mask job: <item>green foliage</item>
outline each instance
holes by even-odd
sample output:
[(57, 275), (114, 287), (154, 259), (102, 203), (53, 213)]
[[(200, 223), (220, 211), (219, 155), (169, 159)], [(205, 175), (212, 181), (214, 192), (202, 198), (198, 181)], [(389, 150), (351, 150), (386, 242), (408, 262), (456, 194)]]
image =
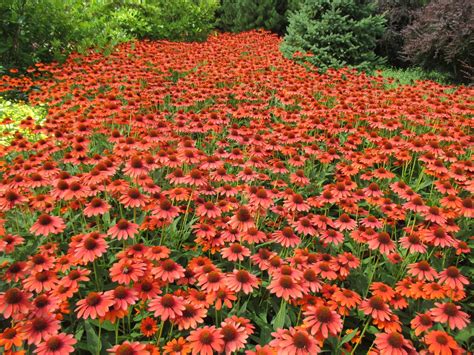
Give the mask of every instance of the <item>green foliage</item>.
[(108, 49), (119, 43), (138, 38), (163, 39), (186, 41), (198, 41), (205, 40), (212, 29), (215, 21), (214, 16), (219, 0), (150, 0), (146, 1), (134, 0), (98, 0), (92, 1), (70, 0), (5, 0), (0, 2), (0, 65), (7, 67), (27, 67), (39, 61), (61, 60), (73, 50), (83, 51), (90, 48)]
[(168, 0), (159, 0), (154, 2), (153, 8), (155, 9), (151, 18), (151, 33), (147, 36), (151, 38), (162, 39), (193, 41), (200, 41), (205, 40), (213, 28), (215, 20), (214, 17), (219, 4), (217, 0), (174, 0), (171, 2)]
[(68, 47), (71, 39), (70, 37), (73, 30), (72, 24), (69, 20), (68, 14), (64, 11), (64, 4), (62, 0), (2, 0), (0, 3), (0, 64), (8, 67), (17, 66), (28, 66), (39, 60), (50, 60), (58, 58)]
[(305, 53), (310, 52), (315, 56), (307, 57), (309, 62), (324, 70), (330, 67), (335, 68), (350, 66), (360, 69), (369, 69), (384, 62), (374, 52), (377, 40), (384, 32), (385, 19), (380, 15), (375, 15), (374, 3), (368, 1), (346, 0), (305, 0), (298, 11), (292, 13), (289, 18), (288, 32), (281, 47), (282, 51), (286, 56), (291, 57), (298, 52)]
[(386, 67), (379, 71), (378, 73), (382, 76), (387, 78), (394, 79), (395, 83), (392, 85), (414, 85), (416, 81), (421, 80), (431, 80), (437, 82), (441, 84), (449, 84), (450, 81), (448, 76), (436, 71), (425, 71), (419, 68), (412, 68), (402, 69)]
[(44, 122), (46, 115), (46, 110), (39, 106), (33, 107), (24, 103), (6, 100), (0, 97), (0, 145), (8, 145), (12, 140), (16, 134), (20, 133), (25, 137), (33, 141), (43, 138), (43, 134), (35, 134), (32, 129), (37, 124), (41, 124)]
[(275, 32), (280, 34), (284, 33), (288, 23), (287, 18), (290, 11), (297, 10), (302, 0), (222, 0), (221, 6), (218, 11), (218, 21), (217, 26), (224, 31), (239, 32), (248, 30), (261, 28)]

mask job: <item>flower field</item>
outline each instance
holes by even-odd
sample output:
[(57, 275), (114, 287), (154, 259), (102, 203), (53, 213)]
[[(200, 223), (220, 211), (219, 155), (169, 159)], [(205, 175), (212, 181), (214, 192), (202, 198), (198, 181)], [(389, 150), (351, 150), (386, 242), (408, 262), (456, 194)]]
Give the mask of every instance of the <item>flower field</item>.
[(112, 54), (73, 55), (63, 64), (37, 64), (35, 82), (25, 77), (2, 77), (0, 91), (38, 87), (29, 93), (30, 103), (49, 109), (42, 123), (27, 118), (18, 125), (31, 134), (16, 133), (0, 152), (0, 354), (64, 355), (69, 354), (296, 354), (461, 354), (470, 351), (472, 294), (468, 291), (474, 211), (472, 196), (474, 189), (472, 88), (443, 86), (429, 81), (410, 86), (346, 69), (322, 74), (281, 56), (278, 37), (265, 32), (213, 35), (204, 44), (142, 41), (120, 45)]

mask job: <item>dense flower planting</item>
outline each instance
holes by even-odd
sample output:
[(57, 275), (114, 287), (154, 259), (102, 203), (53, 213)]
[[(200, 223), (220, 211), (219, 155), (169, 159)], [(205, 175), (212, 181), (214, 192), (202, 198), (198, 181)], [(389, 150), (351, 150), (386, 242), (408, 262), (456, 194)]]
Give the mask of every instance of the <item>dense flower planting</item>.
[[(203, 43), (138, 42), (121, 45), (112, 55), (71, 56), (65, 64), (37, 65), (39, 90), (29, 93), (32, 104), (47, 104), (49, 114), (43, 124), (21, 123), (43, 138), (32, 142), (18, 132), (10, 145), (1, 147), (0, 222), (0, 352), (7, 354), (65, 355), (70, 353), (153, 354), (315, 354), (321, 352), (356, 354), (459, 354), (468, 350), (470, 326), (466, 268), (474, 213), (472, 194), (474, 189), (472, 89), (447, 87), (430, 82), (419, 82), (414, 86), (396, 86), (379, 77), (371, 77), (348, 70), (329, 70), (324, 76), (282, 57), (278, 50), (280, 39), (268, 33), (250, 32), (237, 35), (220, 34)], [(33, 85), (28, 79), (3, 77), (2, 91)]]

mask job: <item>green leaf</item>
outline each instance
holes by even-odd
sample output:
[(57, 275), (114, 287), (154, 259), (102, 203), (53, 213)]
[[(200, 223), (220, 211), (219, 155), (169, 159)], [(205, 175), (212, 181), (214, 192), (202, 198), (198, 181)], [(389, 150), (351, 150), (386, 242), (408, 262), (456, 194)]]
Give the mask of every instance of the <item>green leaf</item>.
[(96, 332), (95, 331), (94, 327), (91, 322), (92, 321), (85, 321), (84, 325), (87, 338), (87, 342), (88, 350), (92, 352), (93, 353), (97, 353), (98, 348), (100, 352), (101, 346), (101, 342)]
[(274, 320), (273, 325), (274, 330), (276, 330), (279, 328), (283, 328), (284, 324), (285, 324), (286, 314), (286, 305), (287, 305), (286, 301), (282, 300), (279, 310)]
[(342, 338), (340, 343), (339, 346), (340, 346), (348, 342), (357, 334), (358, 328), (357, 328), (352, 331), (352, 332), (347, 334)]
[(84, 330), (83, 326), (79, 326), (76, 330), (75, 335), (74, 337), (79, 341), (80, 341), (84, 332)]
[[(115, 327), (111, 322), (107, 321), (103, 321), (101, 324), (101, 328), (104, 330), (111, 331), (115, 331)], [(90, 323), (97, 327), (99, 327), (99, 321), (97, 320), (90, 320)]]

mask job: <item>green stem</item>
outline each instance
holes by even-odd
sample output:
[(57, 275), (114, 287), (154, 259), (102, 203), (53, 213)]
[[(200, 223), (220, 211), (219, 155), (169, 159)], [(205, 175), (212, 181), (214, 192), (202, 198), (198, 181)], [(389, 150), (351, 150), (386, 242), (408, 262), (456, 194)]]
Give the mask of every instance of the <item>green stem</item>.
[(356, 352), (355, 351), (361, 342), (362, 342), (363, 338), (364, 335), (367, 329), (370, 322), (370, 318), (369, 320), (368, 318), (363, 329), (361, 333), (359, 341), (357, 342), (355, 346), (352, 350), (350, 354), (352, 355)]

